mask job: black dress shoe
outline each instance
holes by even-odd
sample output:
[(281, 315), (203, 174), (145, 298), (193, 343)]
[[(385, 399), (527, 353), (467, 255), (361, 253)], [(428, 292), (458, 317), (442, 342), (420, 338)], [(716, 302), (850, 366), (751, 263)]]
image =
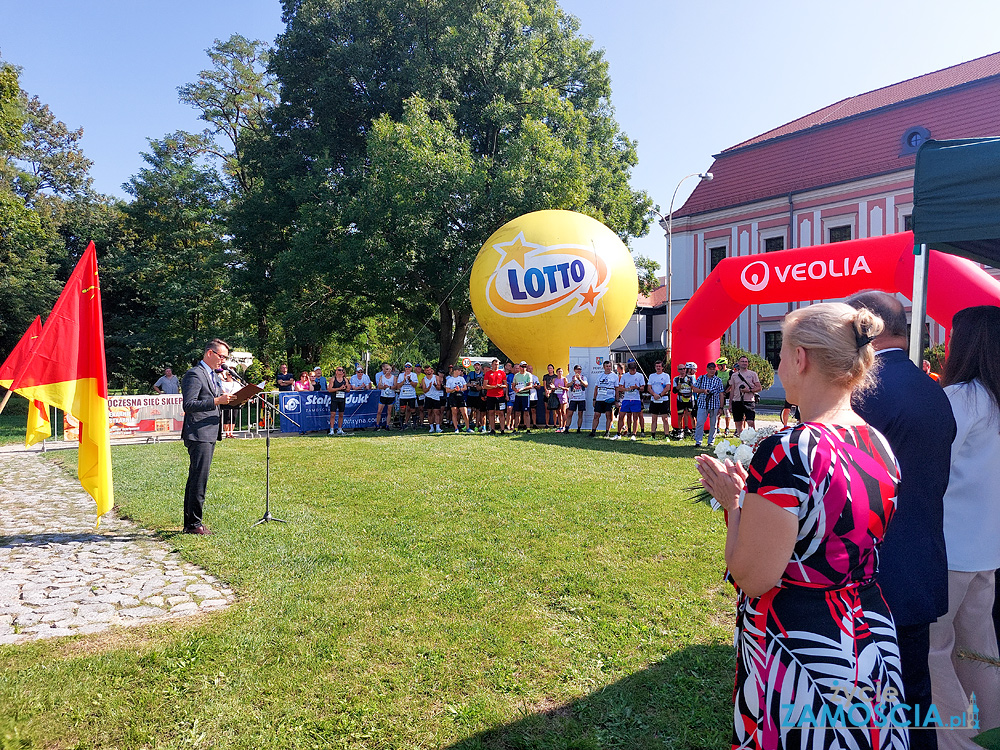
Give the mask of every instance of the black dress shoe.
[(202, 524), (198, 524), (200, 525), (185, 527), (183, 533), (191, 534), (206, 535), (211, 535), (212, 533), (207, 527)]

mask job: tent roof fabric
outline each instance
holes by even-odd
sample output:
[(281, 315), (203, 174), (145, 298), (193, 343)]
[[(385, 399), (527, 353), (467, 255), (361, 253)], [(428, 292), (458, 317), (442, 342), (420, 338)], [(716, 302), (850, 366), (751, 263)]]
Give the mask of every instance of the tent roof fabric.
[(915, 242), (1000, 269), (1000, 137), (947, 140), (929, 140), (922, 145), (917, 154), (914, 181), (913, 227)]

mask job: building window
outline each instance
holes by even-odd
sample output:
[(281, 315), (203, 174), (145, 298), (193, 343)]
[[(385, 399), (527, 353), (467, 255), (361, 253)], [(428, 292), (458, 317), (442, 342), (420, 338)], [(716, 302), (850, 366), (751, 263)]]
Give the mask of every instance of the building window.
[(765, 252), (771, 252), (784, 250), (784, 236), (777, 236), (777, 237), (764, 238), (764, 248)]
[(903, 231), (912, 231), (913, 227), (912, 214), (907, 214), (903, 216)]
[(710, 271), (715, 269), (719, 262), (727, 257), (727, 249), (724, 245), (720, 247), (716, 247), (710, 248)]
[(764, 343), (765, 346), (764, 357), (772, 366), (776, 371), (780, 362), (780, 353), (782, 342), (782, 335), (781, 331), (773, 331), (764, 333), (765, 338)]
[(848, 241), (852, 239), (852, 225), (843, 225), (841, 226), (830, 227), (828, 231), (828, 242), (833, 243), (837, 242)]
[(645, 321), (645, 343), (649, 344), (653, 342), (653, 316), (647, 313), (644, 317)]

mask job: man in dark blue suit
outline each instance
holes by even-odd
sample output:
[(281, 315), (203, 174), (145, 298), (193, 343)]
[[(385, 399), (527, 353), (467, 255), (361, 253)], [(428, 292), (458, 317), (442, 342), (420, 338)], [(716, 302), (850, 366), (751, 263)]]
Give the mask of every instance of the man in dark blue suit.
[[(931, 677), (928, 669), (929, 625), (948, 611), (947, 564), (943, 526), (943, 496), (949, 480), (951, 447), (956, 434), (956, 425), (948, 398), (941, 387), (907, 358), (908, 337), (905, 310), (895, 297), (880, 291), (862, 291), (846, 301), (856, 309), (867, 308), (884, 320), (885, 330), (873, 341), (878, 363), (876, 389), (853, 400), (855, 411), (886, 437), (899, 463), (901, 479), (898, 489), (896, 511), (888, 527), (879, 555), (878, 581), (896, 623), (906, 704), (921, 706), (922, 717), (931, 703)], [(928, 728), (910, 732), (911, 748), (937, 748), (936, 733)], [(913, 711), (907, 717), (913, 722)]]
[(230, 403), (236, 396), (222, 392), (221, 382), (216, 372), (229, 356), (229, 345), (218, 339), (212, 339), (206, 346), (202, 360), (186, 372), (182, 380), (184, 420), (181, 434), (190, 457), (189, 473), (184, 495), (184, 533), (211, 534), (201, 521), (209, 472), (216, 443), (222, 436), (222, 424), (219, 406)]

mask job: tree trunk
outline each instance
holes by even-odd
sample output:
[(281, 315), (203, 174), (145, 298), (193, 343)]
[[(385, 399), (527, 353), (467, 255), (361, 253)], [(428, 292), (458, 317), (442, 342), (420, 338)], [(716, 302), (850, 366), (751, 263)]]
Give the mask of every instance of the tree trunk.
[(459, 362), (465, 342), (471, 315), (469, 311), (453, 311), (446, 302), (440, 305), (439, 366), (448, 368)]

